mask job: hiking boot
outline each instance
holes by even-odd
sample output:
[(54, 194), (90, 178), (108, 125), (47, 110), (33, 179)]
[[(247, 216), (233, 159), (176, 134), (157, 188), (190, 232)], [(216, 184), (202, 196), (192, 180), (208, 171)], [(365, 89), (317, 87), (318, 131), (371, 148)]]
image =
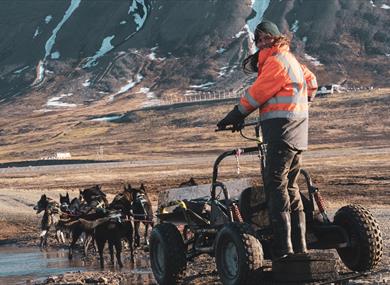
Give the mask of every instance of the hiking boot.
[(272, 250), (273, 260), (279, 260), (287, 257), (293, 253), (293, 249), (291, 241), (291, 221), (289, 212), (281, 212), (272, 218), (273, 238)]
[(307, 253), (306, 234), (306, 222), (305, 213), (302, 211), (296, 211), (291, 213), (291, 221), (292, 241), (294, 253)]

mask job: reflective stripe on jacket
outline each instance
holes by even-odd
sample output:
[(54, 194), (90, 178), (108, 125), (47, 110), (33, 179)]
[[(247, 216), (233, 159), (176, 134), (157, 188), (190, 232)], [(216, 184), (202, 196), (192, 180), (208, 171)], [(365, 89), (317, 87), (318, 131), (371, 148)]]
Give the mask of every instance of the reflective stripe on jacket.
[(317, 89), (316, 76), (305, 66), (300, 64), (289, 50), (289, 46), (284, 46), (268, 48), (263, 50), (259, 54), (259, 59), (258, 64), (259, 70), (259, 74), (253, 85), (249, 88), (241, 99), (238, 106), (241, 113), (247, 115), (259, 107), (260, 113), (260, 118), (262, 121), (274, 118), (280, 118), (295, 119), (308, 117), (308, 101), (312, 100)]

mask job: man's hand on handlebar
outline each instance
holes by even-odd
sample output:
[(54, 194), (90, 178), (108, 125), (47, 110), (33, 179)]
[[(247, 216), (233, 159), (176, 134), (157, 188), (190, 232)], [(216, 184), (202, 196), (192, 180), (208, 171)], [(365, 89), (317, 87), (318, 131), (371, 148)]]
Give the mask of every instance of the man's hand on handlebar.
[[(232, 111), (229, 112), (222, 120), (217, 123), (218, 130), (226, 130), (228, 129), (233, 131), (231, 132), (239, 131), (243, 128), (244, 124), (245, 115), (244, 115), (238, 110), (238, 106), (235, 106)], [(227, 128), (227, 126), (231, 126), (229, 125), (233, 126), (231, 128)]]
[(241, 123), (240, 125), (235, 127), (236, 126), (225, 126), (227, 125), (221, 126), (217, 125), (218, 128), (215, 130), (216, 132), (223, 131), (230, 131), (234, 132), (236, 131), (240, 131), (246, 127), (250, 126), (254, 126), (259, 127), (260, 125), (259, 121), (257, 120), (253, 121), (246, 122), (242, 121), (242, 125)]
[(218, 123), (217, 126), (218, 127), (217, 131), (230, 130), (233, 132), (240, 131), (244, 126), (244, 120), (235, 124), (232, 124), (226, 125)]

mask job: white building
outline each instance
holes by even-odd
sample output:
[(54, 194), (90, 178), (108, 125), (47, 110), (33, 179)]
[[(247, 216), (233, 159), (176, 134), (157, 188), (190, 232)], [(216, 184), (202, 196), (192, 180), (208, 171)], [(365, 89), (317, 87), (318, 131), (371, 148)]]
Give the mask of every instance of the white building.
[(57, 152), (56, 155), (56, 159), (69, 159), (71, 158), (71, 154), (68, 152)]
[(57, 152), (56, 154), (48, 156), (42, 157), (39, 159), (44, 160), (52, 160), (65, 159), (69, 159), (71, 158), (71, 154), (68, 152)]

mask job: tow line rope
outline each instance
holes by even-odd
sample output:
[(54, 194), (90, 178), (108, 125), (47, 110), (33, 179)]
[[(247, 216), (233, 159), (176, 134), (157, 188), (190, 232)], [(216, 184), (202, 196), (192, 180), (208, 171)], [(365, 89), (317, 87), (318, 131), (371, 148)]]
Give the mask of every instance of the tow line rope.
[(133, 221), (136, 222), (150, 223), (151, 224), (155, 222), (148, 220), (146, 220), (134, 219)]
[[(136, 222), (151, 223), (151, 224), (154, 223), (153, 220), (149, 220), (141, 219), (133, 218), (133, 221)], [(140, 217), (144, 217), (147, 215), (143, 214), (132, 214), (133, 217), (137, 217), (136, 216)]]

